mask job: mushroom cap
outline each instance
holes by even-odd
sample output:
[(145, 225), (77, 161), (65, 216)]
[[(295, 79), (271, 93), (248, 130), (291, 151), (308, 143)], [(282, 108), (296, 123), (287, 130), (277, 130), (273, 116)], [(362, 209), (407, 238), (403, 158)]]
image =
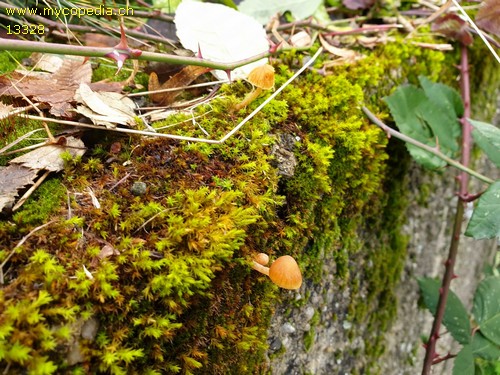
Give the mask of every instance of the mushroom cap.
[(280, 257), (274, 261), (270, 267), (269, 272), (269, 277), (274, 283), (280, 287), (287, 289), (297, 289), (301, 287), (302, 281), (302, 277), (300, 269), (296, 261), (290, 255), (286, 255)]
[(267, 254), (263, 253), (257, 253), (259, 254), (255, 255), (254, 260), (258, 263), (264, 266), (268, 264), (269, 262), (269, 257)]
[(248, 75), (247, 80), (253, 85), (257, 87), (265, 90), (269, 90), (274, 86), (275, 80), (274, 68), (270, 64), (265, 64), (257, 67), (252, 70)]

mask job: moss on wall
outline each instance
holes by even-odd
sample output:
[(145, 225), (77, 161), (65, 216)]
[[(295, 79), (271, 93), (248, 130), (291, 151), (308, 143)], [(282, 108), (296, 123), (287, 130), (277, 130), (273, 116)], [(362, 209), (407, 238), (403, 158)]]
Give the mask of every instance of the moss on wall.
[[(17, 215), (0, 221), (0, 263), (15, 252), (3, 268), (6, 283), (0, 289), (0, 369), (13, 373), (47, 374), (56, 373), (166, 374), (173, 373), (241, 374), (266, 372), (262, 359), (266, 349), (267, 328), (274, 304), (283, 297), (267, 278), (250, 271), (249, 260), (255, 251), (265, 251), (273, 257), (288, 253), (296, 257), (309, 283), (321, 280), (321, 260), (326, 254), (336, 259), (336, 275), (339, 285), (356, 285), (354, 276), (371, 291), (366, 301), (349, 306), (355, 322), (370, 317), (368, 336), (379, 337), (394, 315), (395, 301), (391, 292), (401, 270), (405, 244), (398, 232), (404, 201), (399, 175), (405, 166), (388, 164), (386, 135), (366, 120), (358, 107), (363, 102), (386, 117), (380, 99), (397, 85), (422, 73), (436, 80), (442, 73), (444, 54), (398, 42), (376, 48), (357, 64), (336, 66), (323, 75), (316, 73), (321, 61), (289, 87), (222, 146), (147, 138), (117, 138), (107, 133), (96, 142), (93, 153), (82, 160), (68, 160), (65, 174), (44, 184)], [(170, 129), (173, 134), (221, 138), (265, 98), (234, 114), (230, 109), (251, 88), (241, 82), (222, 87), (222, 97), (196, 109), (196, 125), (189, 114), (181, 114), (165, 121), (161, 126), (186, 121)], [(277, 86), (284, 82), (300, 64), (302, 56), (293, 51), (276, 63)], [(280, 175), (279, 150), (297, 163), (292, 175)], [(383, 350), (383, 342), (376, 339), (363, 355), (373, 358)], [(373, 263), (369, 268), (358, 269), (351, 262), (358, 257)], [(15, 247), (23, 237), (40, 224), (54, 221), (49, 225), (32, 233), (21, 246)], [(111, 143), (120, 144), (120, 152), (112, 152)], [(137, 183), (145, 184), (145, 192), (136, 191)], [(97, 197), (101, 207), (94, 205), (90, 191)], [(314, 338), (313, 333), (307, 337), (309, 348)]]

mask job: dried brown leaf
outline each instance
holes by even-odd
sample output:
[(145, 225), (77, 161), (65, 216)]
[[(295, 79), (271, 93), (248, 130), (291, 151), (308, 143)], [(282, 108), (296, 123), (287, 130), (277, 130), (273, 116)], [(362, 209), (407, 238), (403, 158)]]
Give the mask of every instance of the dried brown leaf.
[(312, 39), (310, 35), (305, 31), (299, 31), (299, 32), (295, 34), (290, 37), (289, 41), (292, 46), (299, 47), (306, 47), (311, 45), (312, 41)]
[(78, 87), (82, 83), (91, 83), (92, 73), (91, 65), (86, 59), (79, 56), (71, 56), (65, 58), (63, 64), (60, 69), (56, 71), (53, 75), (51, 79), (56, 80), (59, 85), (63, 87), (65, 86)]
[(48, 72), (53, 73), (60, 69), (64, 62), (64, 58), (60, 55), (46, 54), (38, 52), (34, 52), (36, 53), (31, 54), (30, 59), (36, 69), (42, 70)]
[[(149, 91), (153, 91), (183, 87), (188, 85), (201, 75), (210, 71), (212, 69), (198, 66), (186, 66), (164, 83), (161, 85), (159, 84), (158, 77), (155, 72), (151, 72), (148, 88)], [(175, 98), (183, 91), (181, 90), (149, 94), (151, 99), (151, 100), (157, 104), (166, 106), (174, 102)]]
[(97, 114), (87, 107), (82, 105), (78, 105), (76, 109), (76, 112), (86, 117), (91, 120), (94, 125), (103, 126), (109, 129), (112, 129), (116, 128), (117, 124), (109, 121), (110, 119), (108, 116), (102, 115)]
[(500, 0), (487, 0), (482, 3), (475, 20), (478, 26), (483, 29), (495, 35), (500, 36)]
[(467, 23), (463, 20), (457, 15), (452, 13), (449, 13), (437, 18), (431, 26), (431, 30), (447, 37), (451, 39), (459, 41), (464, 45), (468, 45), (472, 44), (473, 40), (472, 36), (468, 30)]
[(356, 38), (358, 43), (364, 47), (372, 49), (376, 47), (377, 45), (395, 41), (395, 38), (387, 35), (386, 33), (381, 33), (383, 34), (372, 36), (367, 36), (361, 35)]
[(132, 126), (136, 125), (134, 117), (136, 116), (134, 111), (135, 105), (133, 101), (127, 97), (121, 94), (113, 92), (95, 92), (87, 85), (82, 83), (75, 94), (75, 100), (84, 105), (76, 107), (78, 112), (91, 119), (94, 123), (102, 125), (109, 126), (108, 123), (113, 124), (131, 125)]
[(319, 38), (322, 46), (330, 53), (336, 56), (338, 56), (344, 58), (348, 60), (353, 60), (362, 55), (359, 54), (359, 53), (353, 50), (346, 49), (344, 48), (340, 48), (336, 47), (329, 43), (320, 35)]
[(68, 58), (64, 60), (63, 64), (59, 70), (46, 79), (42, 78), (37, 78), (16, 72), (9, 75), (0, 76), (0, 96), (5, 95), (19, 98), (25, 96), (30, 98), (34, 102), (48, 104), (50, 108), (50, 113), (56, 116), (72, 117), (74, 115), (70, 104), (73, 100), (74, 94), (80, 82), (90, 82), (91, 78), (91, 67), (89, 62), (84, 62), (83, 58), (81, 59)]
[(18, 192), (27, 186), (33, 184), (34, 181), (39, 171), (19, 165), (9, 165), (9, 166), (0, 168), (0, 213), (5, 209), (9, 209), (14, 206)]
[(120, 255), (120, 252), (110, 245), (104, 245), (101, 249), (98, 255), (98, 256), (100, 259), (104, 259), (110, 257), (114, 255)]
[(121, 91), (123, 84), (118, 82), (101, 82), (91, 83), (91, 74), (92, 76), (91, 64), (83, 58), (66, 57), (61, 66), (55, 73), (51, 74), (44, 73), (41, 75), (32, 71), (14, 72), (9, 75), (0, 76), (0, 95), (10, 96), (18, 98), (25, 96), (31, 99), (32, 102), (45, 104), (49, 106), (51, 114), (58, 117), (73, 117), (75, 113), (73, 106), (75, 93), (81, 84), (88, 84), (93, 91), (103, 91), (116, 92)]
[(10, 114), (13, 109), (12, 105), (5, 105), (4, 103), (0, 102), (0, 119), (3, 119), (9, 117)]
[(83, 143), (80, 139), (72, 137), (67, 137), (66, 140), (65, 145), (54, 145), (50, 144), (36, 149), (25, 154), (10, 161), (9, 164), (15, 164), (38, 171), (41, 170), (45, 170), (55, 172), (61, 171), (64, 167), (64, 162), (61, 156), (62, 153), (67, 151), (74, 157), (83, 155), (85, 151), (85, 147)]

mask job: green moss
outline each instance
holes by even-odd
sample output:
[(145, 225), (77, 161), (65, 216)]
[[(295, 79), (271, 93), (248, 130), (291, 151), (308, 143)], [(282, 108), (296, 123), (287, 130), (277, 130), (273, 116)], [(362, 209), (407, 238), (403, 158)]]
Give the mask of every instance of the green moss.
[[(404, 258), (405, 239), (398, 235), (404, 201), (404, 184), (398, 185), (404, 165), (393, 166), (388, 160), (386, 135), (367, 121), (358, 107), (365, 102), (386, 117), (380, 96), (389, 94), (396, 85), (422, 74), (437, 78), (441, 73), (442, 54), (435, 51), (423, 51), (403, 43), (390, 43), (375, 50), (357, 64), (333, 67), (325, 77), (312, 71), (306, 72), (224, 144), (183, 143), (170, 140), (132, 138), (121, 142), (122, 150), (110, 160), (109, 144), (113, 139), (100, 139), (92, 155), (82, 160), (67, 160), (62, 184), (54, 180), (45, 184), (11, 221), (2, 221), (2, 245), (12, 249), (20, 238), (42, 222), (55, 221), (32, 235), (8, 262), (8, 276), (0, 294), (0, 359), (14, 372), (30, 366), (47, 372), (82, 372), (119, 374), (202, 373), (264, 373), (262, 358), (267, 347), (266, 335), (273, 304), (286, 299), (266, 278), (251, 271), (248, 262), (255, 251), (265, 251), (274, 257), (287, 253), (296, 256), (307, 280), (319, 282), (325, 256), (336, 259), (336, 281), (354, 292), (351, 299), (359, 302), (355, 292), (370, 291), (365, 304), (352, 302), (349, 313), (353, 322), (369, 319), (369, 336), (374, 339), (361, 354), (369, 361), (383, 351), (382, 334), (395, 313), (394, 289)], [(178, 115), (162, 122), (174, 134), (202, 137), (221, 138), (270, 94), (265, 94), (245, 109), (233, 114), (230, 107), (243, 98), (250, 87), (241, 82), (222, 87), (223, 96), (196, 108), (196, 125), (190, 116)], [(288, 146), (298, 162), (292, 177), (280, 176), (271, 149), (281, 134), (297, 141)], [(292, 75), (299, 55), (291, 51), (277, 68), (277, 86)], [(73, 327), (92, 316), (100, 323), (94, 339), (82, 339)], [(76, 340), (86, 363), (72, 365), (65, 361), (68, 349)], [(315, 315), (303, 344), (310, 349), (319, 315)], [(145, 194), (135, 195), (130, 190), (135, 181), (146, 184)], [(358, 234), (365, 230), (379, 235), (367, 238)], [(392, 71), (400, 72), (396, 80), (387, 75)], [(0, 262), (8, 256), (7, 252), (1, 252)], [(100, 204), (93, 202), (89, 187)], [(60, 203), (69, 195), (69, 203)]]
[(63, 199), (66, 198), (66, 190), (60, 180), (56, 179), (50, 179), (39, 187), (24, 205), (22, 210), (13, 215), (12, 221), (21, 227), (41, 224), (47, 221), (57, 211), (61, 209)]
[(474, 94), (471, 99), (472, 118), (490, 123), (498, 108), (497, 103), (491, 99), (496, 97), (500, 91), (500, 70), (498, 66), (498, 62), (494, 58), (483, 43), (476, 43), (478, 44), (470, 53), (469, 62), (470, 66), (471, 90)]
[(22, 62), (22, 59), (30, 56), (31, 52), (13, 51), (2, 51), (0, 54), (0, 74), (3, 74), (14, 71)]
[(320, 314), (317, 310), (315, 312), (309, 323), (311, 328), (304, 335), (303, 340), (306, 351), (309, 351), (314, 343), (315, 337), (316, 337), (315, 326), (317, 326), (320, 321)]

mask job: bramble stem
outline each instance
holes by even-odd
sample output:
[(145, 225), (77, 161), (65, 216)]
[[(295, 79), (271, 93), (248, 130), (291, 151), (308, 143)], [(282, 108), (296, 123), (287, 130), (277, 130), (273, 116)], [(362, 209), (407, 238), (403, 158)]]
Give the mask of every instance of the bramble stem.
[(449, 249), (448, 258), (445, 263), (445, 272), (442, 281), (440, 290), (439, 299), (435, 314), (430, 336), (426, 346), (426, 352), (422, 371), (422, 375), (429, 375), (431, 372), (431, 368), (434, 362), (436, 351), (435, 352), (436, 343), (439, 338), (439, 332), (445, 312), (446, 303), (450, 288), (451, 281), (454, 277), (454, 266), (457, 258), (459, 241), (463, 219), (464, 211), (464, 203), (459, 197), (457, 204), (455, 215), (455, 221), (453, 229), (452, 238)]
[[(465, 207), (465, 200), (469, 196), (468, 189), (468, 176), (463, 171), (459, 177), (459, 193), (455, 216), (455, 221), (449, 250), (448, 257), (445, 263), (445, 272), (443, 276), (440, 291), (439, 298), (429, 339), (427, 343), (425, 356), (422, 371), (422, 375), (430, 375), (432, 365), (436, 364), (436, 343), (439, 338), (439, 332), (445, 313), (447, 298), (449, 293), (451, 282), (455, 276), (454, 271), (458, 250)], [(464, 115), (462, 119), (462, 139), (461, 160), (463, 165), (468, 165), (470, 161), (470, 154), (472, 145), (471, 128), (470, 124), (467, 120), (470, 116), (470, 101), (469, 78), (468, 59), (467, 46), (461, 45), (461, 62), (460, 66), (461, 76), (461, 93), (464, 104)]]
[[(0, 37), (0, 50), (23, 51), (37, 52), (92, 57), (105, 57), (117, 49), (106, 47), (95, 47), (77, 46), (54, 43), (30, 41), (6, 39)], [(173, 64), (203, 66), (209, 68), (228, 71), (261, 59), (270, 55), (270, 52), (264, 52), (255, 56), (242, 60), (230, 63), (224, 63), (211, 61), (195, 57), (186, 57), (162, 53), (157, 53), (145, 51), (141, 51), (140, 56), (128, 56), (132, 59), (161, 62)]]

